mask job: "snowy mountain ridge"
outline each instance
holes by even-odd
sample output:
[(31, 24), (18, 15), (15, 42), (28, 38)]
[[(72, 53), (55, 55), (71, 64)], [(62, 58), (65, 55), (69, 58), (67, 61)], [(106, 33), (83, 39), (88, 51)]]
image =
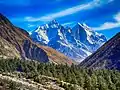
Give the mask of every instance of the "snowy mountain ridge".
[(42, 26), (40, 26), (35, 30), (32, 32), (31, 36), (33, 40), (42, 44), (45, 45), (49, 46), (65, 54), (65, 55), (78, 62), (80, 62), (88, 56), (90, 55), (94, 52), (103, 44), (107, 41), (106, 37), (102, 34), (100, 34), (96, 32), (89, 27), (84, 23), (82, 24), (78, 23), (72, 28), (66, 28), (60, 24), (55, 20), (54, 20), (49, 23)]

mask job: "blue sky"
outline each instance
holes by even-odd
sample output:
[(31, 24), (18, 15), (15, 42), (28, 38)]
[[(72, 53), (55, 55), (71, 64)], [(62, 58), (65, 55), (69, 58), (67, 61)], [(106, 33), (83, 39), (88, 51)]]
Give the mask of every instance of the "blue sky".
[(25, 29), (25, 30), (29, 31), (33, 30), (37, 28), (37, 26), (45, 24), (54, 19), (55, 19), (60, 23), (64, 25), (73, 26), (76, 22), (85, 23), (96, 31), (103, 33), (108, 39), (115, 35), (118, 32), (120, 32), (120, 4), (119, 6), (120, 0), (0, 0), (0, 12), (2, 13), (9, 18), (12, 22), (13, 23), (18, 26)]

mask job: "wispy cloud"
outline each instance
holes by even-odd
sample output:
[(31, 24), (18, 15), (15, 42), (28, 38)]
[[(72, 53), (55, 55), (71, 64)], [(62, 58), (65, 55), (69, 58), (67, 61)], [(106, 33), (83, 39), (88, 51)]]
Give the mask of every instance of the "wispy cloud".
[(114, 17), (117, 22), (120, 22), (120, 12), (116, 15), (114, 16), (116, 17)]
[(61, 24), (64, 26), (68, 26), (73, 27), (76, 22), (69, 22)]
[(120, 12), (116, 14), (116, 16), (115, 14), (113, 18), (117, 21), (115, 22), (106, 22), (99, 27), (93, 27), (94, 30), (98, 30), (98, 31), (102, 30), (106, 30), (114, 28), (120, 27)]
[(39, 21), (48, 21), (58, 18), (69, 15), (76, 13), (80, 11), (90, 9), (101, 6), (101, 5), (112, 2), (114, 0), (103, 0), (105, 1), (101, 0), (94, 0), (90, 2), (85, 4), (81, 4), (67, 9), (63, 10), (62, 11), (50, 14), (40, 17), (35, 18), (37, 17), (25, 17), (25, 20), (28, 21), (32, 22)]
[(34, 27), (37, 25), (29, 24), (28, 25), (29, 28)]

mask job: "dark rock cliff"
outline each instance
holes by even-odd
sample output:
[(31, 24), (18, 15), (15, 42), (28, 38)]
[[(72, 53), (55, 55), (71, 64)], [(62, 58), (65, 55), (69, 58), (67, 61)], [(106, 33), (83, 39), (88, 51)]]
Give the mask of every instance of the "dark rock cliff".
[[(19, 55), (22, 57), (20, 58), (26, 59), (37, 60), (43, 62), (48, 62), (49, 60), (46, 52), (32, 41), (28, 33), (29, 32), (27, 32), (24, 30), (13, 25), (6, 17), (1, 14), (0, 15), (0, 38), (3, 42), (6, 41), (10, 43), (7, 43), (14, 46), (12, 47), (15, 47), (17, 51), (18, 49)], [(4, 49), (5, 48), (1, 49), (1, 53), (3, 49), (4, 52), (5, 51)], [(7, 51), (9, 49), (6, 49), (6, 53)], [(9, 45), (8, 47), (10, 48)], [(13, 51), (15, 50), (10, 50)], [(5, 45), (7, 46), (7, 44)], [(3, 40), (4, 38), (4, 41)]]
[(119, 33), (116, 35), (107, 42), (100, 48), (94, 53), (83, 61), (84, 62), (81, 62), (80, 66), (87, 68), (100, 69), (106, 69), (104, 68), (111, 69), (115, 69), (120, 70), (120, 33)]

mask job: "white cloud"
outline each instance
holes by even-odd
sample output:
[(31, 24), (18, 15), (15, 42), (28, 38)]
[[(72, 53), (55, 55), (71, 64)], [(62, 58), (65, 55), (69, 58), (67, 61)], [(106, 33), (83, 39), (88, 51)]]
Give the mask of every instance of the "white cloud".
[(99, 27), (94, 27), (93, 29), (98, 31), (103, 30), (110, 29), (118, 27), (120, 27), (120, 22), (117, 23), (107, 22), (105, 23)]
[(106, 22), (99, 27), (93, 27), (94, 30), (99, 30), (97, 31), (104, 30), (115, 28), (120, 27), (120, 12), (118, 13), (113, 17), (116, 21), (117, 22)]
[(68, 23), (64, 23), (61, 25), (66, 26), (76, 23), (74, 22), (66, 22)]
[(116, 15), (114, 16), (116, 17), (114, 17), (116, 21), (120, 22), (120, 12)]
[(32, 24), (28, 24), (28, 26), (29, 28), (34, 27), (36, 26)]
[(25, 20), (30, 22), (41, 21), (48, 21), (58, 18), (69, 15), (76, 13), (83, 10), (90, 9), (96, 7), (97, 7), (106, 3), (108, 3), (112, 0), (104, 0), (106, 1), (98, 0), (94, 0), (88, 3), (84, 4), (80, 5), (82, 4), (73, 7), (71, 8), (66, 9), (62, 11), (50, 14), (40, 17), (36, 18), (37, 17), (25, 17)]

